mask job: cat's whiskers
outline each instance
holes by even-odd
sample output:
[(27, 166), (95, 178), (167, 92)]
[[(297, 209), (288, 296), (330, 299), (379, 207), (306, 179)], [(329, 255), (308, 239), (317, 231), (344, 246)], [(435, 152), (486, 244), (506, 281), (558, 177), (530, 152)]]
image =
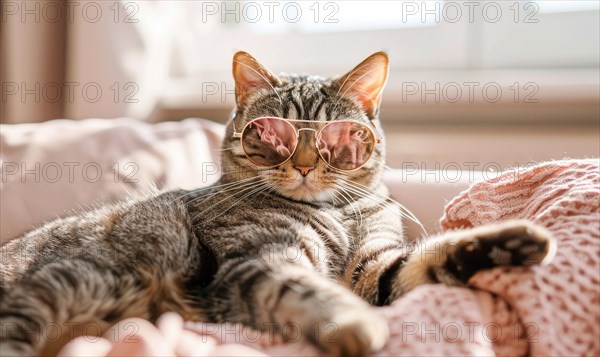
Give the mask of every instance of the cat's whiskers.
[(215, 195), (240, 189), (251, 186), (256, 184), (255, 180), (259, 177), (252, 177), (250, 178), (233, 182), (229, 184), (223, 189), (193, 198), (188, 204), (190, 204), (202, 198), (207, 198), (211, 197)]
[(356, 187), (351, 186), (346, 183), (341, 183), (340, 185), (344, 186), (347, 190), (359, 197), (361, 199), (368, 199), (383, 208), (390, 207), (394, 213), (398, 213), (402, 214), (401, 210), (396, 207), (394, 207), (390, 204), (384, 200), (378, 197), (374, 197), (368, 193), (360, 190)]
[(261, 205), (262, 203), (267, 196), (272, 193), (276, 190), (277, 185), (275, 184), (273, 184), (265, 193), (262, 198), (260, 202)]
[(372, 158), (370, 160), (379, 165), (385, 168), (385, 169), (392, 170), (394, 169), (384, 163), (379, 161)]
[(244, 188), (236, 190), (233, 191), (235, 192), (229, 193), (225, 193), (226, 197), (225, 197), (196, 214), (193, 219), (194, 220), (201, 216), (205, 213), (207, 212), (214, 207), (219, 205), (227, 200), (232, 198), (239, 194), (241, 194), (245, 192), (253, 190), (256, 186), (257, 185), (264, 184), (265, 182), (258, 181), (257, 183), (253, 182), (250, 184), (244, 185)]
[(368, 186), (363, 185), (348, 178), (350, 176), (346, 173), (338, 172), (338, 178), (346, 184), (357, 190), (361, 193), (361, 196), (372, 198), (373, 195), (377, 197), (381, 203), (383, 203), (389, 206), (393, 204), (397, 205), (403, 215), (403, 216), (419, 225), (423, 229), (424, 229), (422, 225), (416, 216), (407, 208), (403, 205), (396, 201), (390, 197), (384, 196), (376, 192)]
[(345, 184), (347, 189), (354, 192), (362, 197), (376, 201), (373, 199), (377, 198), (380, 206), (383, 208), (388, 208), (393, 207), (392, 204), (396, 205), (398, 209), (398, 213), (403, 217), (413, 222), (419, 226), (423, 233), (424, 234), (428, 234), (423, 225), (417, 217), (407, 208), (405, 206), (389, 197), (382, 196), (382, 195), (372, 190), (371, 188), (350, 180), (346, 180), (340, 179)]
[(246, 198), (250, 196), (258, 193), (265, 192), (270, 189), (271, 189), (276, 186), (275, 185), (274, 183), (264, 182), (262, 185), (258, 186), (255, 190), (248, 193), (243, 196), (235, 201), (230, 207), (226, 209), (226, 211), (230, 208), (234, 206)]
[(325, 191), (331, 199), (332, 203), (334, 207), (337, 205), (336, 200), (334, 194), (333, 194), (329, 191)]
[(359, 226), (362, 226), (363, 218), (362, 213), (360, 209), (361, 208), (356, 205), (356, 202), (349, 193), (345, 192), (344, 188), (340, 185), (336, 184), (334, 188), (339, 195), (344, 199), (352, 209), (354, 212), (356, 218), (359, 222)]
[[(177, 197), (170, 202), (170, 204), (187, 196), (203, 191), (222, 188), (228, 187), (237, 184), (255, 179), (255, 177), (249, 177), (251, 178), (244, 179), (237, 181), (223, 184), (215, 185), (211, 185), (204, 187), (198, 188), (190, 191), (182, 195)], [(188, 204), (200, 197), (204, 196), (195, 197), (192, 201), (188, 202)]]
[[(236, 200), (219, 214), (205, 221), (209, 222), (221, 216), (227, 212), (233, 207), (247, 198), (255, 194), (266, 191), (266, 190), (271, 188), (276, 184), (262, 181), (257, 188), (255, 185), (252, 191), (251, 188), (245, 189), (239, 192), (245, 192), (249, 190), (251, 191), (244, 194), (244, 195)], [(227, 197), (229, 198), (234, 197), (238, 193), (234, 193), (233, 196)], [(223, 202), (227, 199), (220, 201)]]
[(390, 211), (395, 214), (397, 214), (404, 218), (408, 219), (412, 221), (413, 219), (402, 211), (399, 207), (395, 207), (388, 203), (377, 197), (373, 197), (360, 191), (355, 188), (350, 186), (346, 186), (345, 189), (359, 197), (359, 199), (366, 199), (368, 200), (377, 206)]

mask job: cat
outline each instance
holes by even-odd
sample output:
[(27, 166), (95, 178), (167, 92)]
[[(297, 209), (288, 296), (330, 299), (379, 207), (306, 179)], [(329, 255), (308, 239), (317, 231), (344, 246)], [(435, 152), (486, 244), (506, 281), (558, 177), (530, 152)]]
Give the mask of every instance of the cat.
[[(555, 244), (549, 232), (528, 221), (511, 221), (483, 227), (453, 231), (412, 246), (403, 233), (402, 210), (389, 197), (381, 178), (385, 156), (385, 138), (380, 134), (379, 107), (388, 75), (388, 56), (383, 52), (374, 53), (345, 75), (330, 79), (315, 76), (275, 75), (246, 52), (237, 52), (233, 59), (233, 74), (236, 84), (236, 108), (227, 126), (222, 153), (223, 175), (218, 183), (205, 189), (169, 191), (105, 206), (81, 215), (57, 219), (1, 246), (0, 266), (0, 351), (2, 356), (25, 356), (55, 353), (66, 340), (84, 332), (86, 324), (95, 324), (102, 331), (123, 318), (138, 317), (154, 321), (165, 311), (176, 311), (186, 320), (241, 323), (262, 330), (294, 323), (304, 340), (333, 355), (360, 356), (383, 347), (388, 335), (387, 322), (370, 307), (387, 305), (420, 284), (437, 283), (463, 287), (476, 272), (502, 265), (530, 266), (550, 260)], [(49, 340), (44, 332), (50, 323), (71, 332), (67, 338)], [(355, 124), (361, 130), (348, 136), (342, 132)], [(339, 144), (344, 137), (355, 146)], [(335, 121), (344, 121), (344, 125), (326, 126)], [(336, 145), (351, 151), (345, 154)], [(260, 121), (256, 118), (281, 118)]]

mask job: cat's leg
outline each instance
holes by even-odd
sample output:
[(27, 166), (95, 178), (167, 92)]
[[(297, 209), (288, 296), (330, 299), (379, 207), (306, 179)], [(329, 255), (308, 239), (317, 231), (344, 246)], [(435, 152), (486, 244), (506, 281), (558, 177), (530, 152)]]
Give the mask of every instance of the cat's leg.
[(418, 247), (408, 260), (405, 267), (401, 270), (395, 280), (396, 287), (395, 294), (400, 294), (424, 283), (442, 283), (453, 286), (464, 286), (474, 274), (480, 271), (500, 266), (528, 266), (547, 263), (554, 257), (557, 243), (549, 231), (529, 221), (523, 220), (514, 220), (497, 224), (484, 226), (465, 230), (451, 231), (439, 237), (428, 241)]
[(67, 259), (48, 264), (24, 278), (5, 290), (5, 294), (0, 301), (0, 356), (22, 356), (53, 355), (68, 340), (80, 334), (98, 334), (119, 319), (130, 316), (138, 316), (143, 317), (147, 310), (148, 302), (140, 292), (141, 286), (130, 276), (113, 270), (108, 266), (91, 259)]
[(370, 304), (377, 306), (385, 305), (391, 302), (393, 282), (395, 277), (408, 260), (412, 251), (411, 246), (404, 236), (399, 218), (396, 222), (387, 211), (383, 210), (365, 217), (364, 227), (370, 227), (368, 231), (363, 233), (363, 237), (356, 237), (355, 250), (346, 268), (345, 273), (342, 278), (343, 283), (355, 293)]
[(518, 220), (464, 230), (452, 231), (418, 244), (403, 244), (398, 240), (395, 247), (392, 233), (386, 239), (380, 238), (381, 243), (375, 244), (372, 239), (364, 239), (358, 251), (357, 256), (346, 278), (346, 282), (361, 296), (370, 303), (377, 305), (388, 304), (419, 285), (435, 283), (442, 283), (453, 286), (465, 286), (473, 275), (479, 271), (500, 266), (528, 266), (545, 262), (553, 257), (557, 243), (548, 231), (528, 221)]
[(233, 263), (218, 275), (219, 284), (212, 288), (213, 306), (204, 311), (215, 321), (238, 321), (267, 333), (275, 331), (286, 341), (306, 340), (314, 344), (324, 351), (336, 356), (363, 356), (371, 350), (382, 348), (388, 336), (387, 324), (383, 318), (375, 313), (370, 306), (346, 288), (330, 279), (322, 276), (309, 265), (289, 262), (276, 257), (286, 252), (275, 252), (259, 261), (240, 261)]

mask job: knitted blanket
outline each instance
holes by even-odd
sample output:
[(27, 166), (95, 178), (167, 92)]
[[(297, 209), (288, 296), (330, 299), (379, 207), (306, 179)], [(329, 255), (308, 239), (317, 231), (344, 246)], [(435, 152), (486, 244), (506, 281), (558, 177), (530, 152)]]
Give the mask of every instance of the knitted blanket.
[(477, 355), (544, 356), (599, 356), (600, 352), (600, 174), (599, 160), (548, 162), (525, 170), (508, 172), (495, 179), (475, 184), (448, 204), (440, 224), (444, 230), (482, 225), (510, 219), (529, 219), (552, 231), (558, 242), (557, 254), (549, 265), (529, 268), (499, 268), (477, 274), (469, 281), (475, 289), (460, 289), (437, 285), (418, 288), (383, 311), (390, 322), (392, 337), (382, 354), (401, 355), (450, 355), (473, 356)]
[[(498, 268), (476, 274), (470, 281), (472, 288), (452, 288), (440, 285), (428, 285), (419, 287), (391, 305), (378, 310), (389, 320), (391, 339), (378, 356), (438, 356), (445, 355), (468, 356), (596, 356), (600, 355), (600, 169), (598, 160), (546, 162), (527, 169), (507, 172), (495, 179), (475, 184), (448, 204), (441, 222), (442, 230), (477, 226), (515, 218), (530, 219), (553, 232), (558, 241), (558, 252), (550, 265), (527, 268)], [(116, 331), (126, 331), (101, 338), (80, 337), (64, 348), (61, 355), (127, 355), (150, 356), (169, 355), (192, 356), (227, 355), (236, 356), (289, 355), (319, 355), (313, 347), (299, 344), (273, 345), (273, 336), (261, 336), (240, 326), (195, 324), (185, 325), (176, 314), (164, 315), (156, 327), (140, 319), (126, 320), (114, 327)], [(128, 323), (135, 323), (136, 329), (123, 330)]]

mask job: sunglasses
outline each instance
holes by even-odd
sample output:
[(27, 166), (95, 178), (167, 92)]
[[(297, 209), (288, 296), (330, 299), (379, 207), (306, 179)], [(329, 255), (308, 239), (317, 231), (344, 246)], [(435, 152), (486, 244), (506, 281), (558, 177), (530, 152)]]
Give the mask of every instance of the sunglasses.
[[(257, 166), (274, 167), (289, 161), (297, 149), (301, 131), (310, 131), (314, 132), (315, 146), (322, 160), (329, 166), (335, 169), (350, 171), (359, 169), (367, 163), (371, 157), (376, 145), (381, 142), (381, 135), (376, 135), (370, 127), (360, 122), (351, 120), (327, 121), (322, 121), (287, 119), (275, 117), (261, 117), (249, 121), (239, 134), (234, 128), (233, 137), (240, 137), (242, 147), (247, 158)], [(376, 127), (371, 123), (376, 132)]]

